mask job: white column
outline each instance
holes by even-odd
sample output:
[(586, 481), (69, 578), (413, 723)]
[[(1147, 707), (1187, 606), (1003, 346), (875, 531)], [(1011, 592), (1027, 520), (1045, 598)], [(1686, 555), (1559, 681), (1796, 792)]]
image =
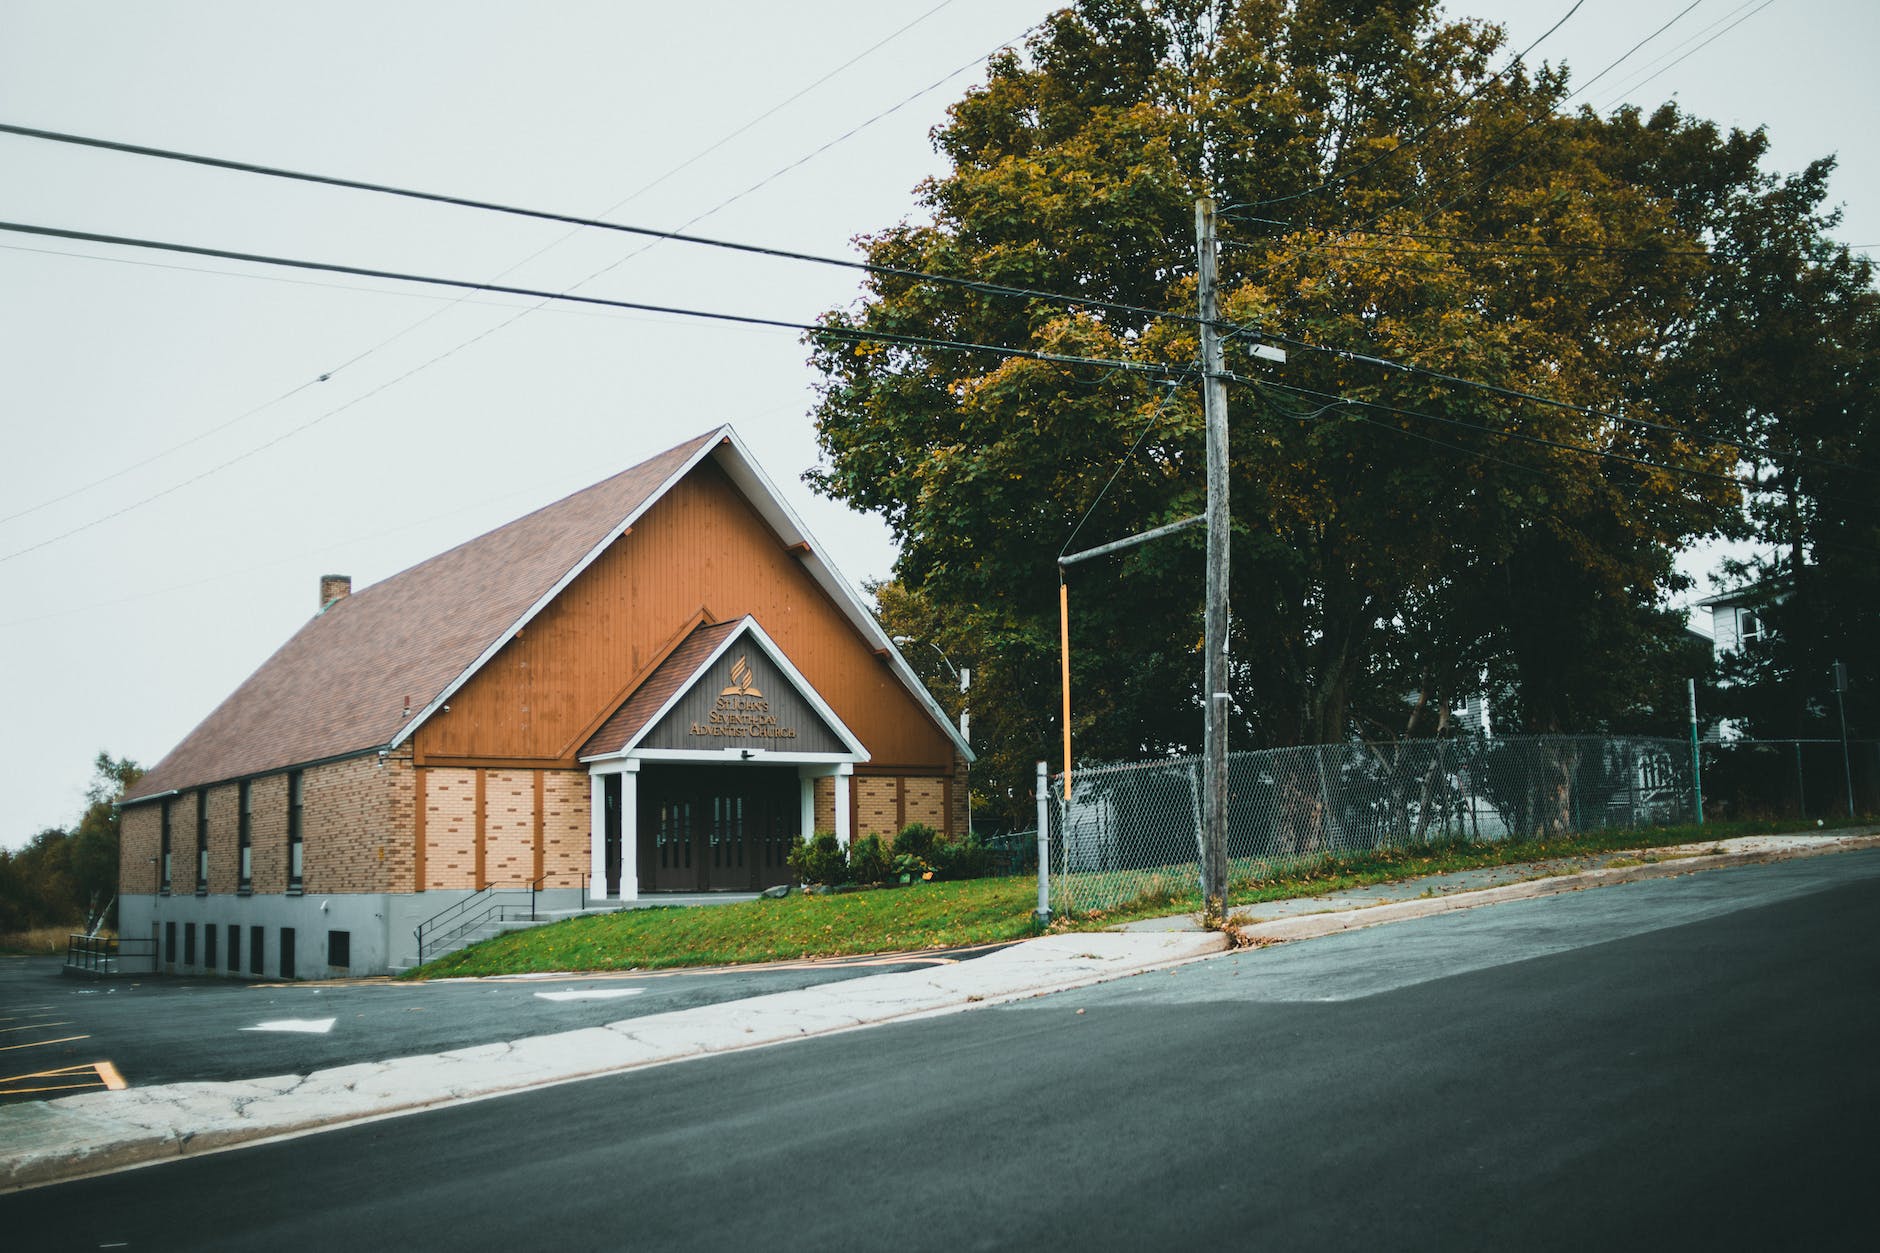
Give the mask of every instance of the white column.
[(636, 759), (622, 762), (621, 783), (621, 873), (620, 896), (623, 901), (634, 901), (638, 899), (637, 876), (637, 777), (640, 764)]
[(851, 824), (850, 781), (854, 768), (849, 762), (837, 765), (834, 781), (835, 815), (836, 835), (839, 843), (845, 848), (849, 844)]
[(606, 775), (590, 771), (591, 804), (591, 864), (589, 878), (589, 897), (594, 900), (606, 899), (607, 892), (607, 880), (605, 858), (605, 779)]
[(815, 806), (814, 797), (816, 776), (809, 767), (799, 768), (801, 801), (799, 839), (807, 839), (814, 835)]

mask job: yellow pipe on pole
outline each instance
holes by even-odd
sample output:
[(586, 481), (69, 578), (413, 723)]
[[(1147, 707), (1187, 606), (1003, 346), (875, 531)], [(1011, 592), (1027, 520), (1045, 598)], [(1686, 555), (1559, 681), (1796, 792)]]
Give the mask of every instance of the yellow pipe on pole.
[(1072, 740), (1070, 714), (1070, 676), (1069, 653), (1068, 582), (1060, 577), (1060, 617), (1063, 749), (1064, 759), (1064, 799), (1067, 804), (1071, 796)]

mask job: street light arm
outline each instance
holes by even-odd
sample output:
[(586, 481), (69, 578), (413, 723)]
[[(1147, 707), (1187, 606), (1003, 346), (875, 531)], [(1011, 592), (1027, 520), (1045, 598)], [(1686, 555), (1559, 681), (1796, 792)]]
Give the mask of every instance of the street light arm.
[(961, 672), (938, 646), (927, 640), (904, 635), (896, 635), (891, 638), (896, 645), (904, 645), (918, 643), (925, 644), (936, 653), (956, 679), (960, 681), (963, 691), (967, 682), (961, 677)]

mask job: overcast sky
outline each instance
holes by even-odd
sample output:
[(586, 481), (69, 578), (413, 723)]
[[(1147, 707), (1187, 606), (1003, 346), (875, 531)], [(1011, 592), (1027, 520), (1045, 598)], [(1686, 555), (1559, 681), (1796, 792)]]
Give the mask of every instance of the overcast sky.
[[(815, 460), (806, 352), (795, 334), (662, 317), (450, 296), (402, 286), (0, 234), (0, 519), (0, 845), (75, 819), (98, 750), (153, 764), (313, 613), (323, 572), (369, 584), (721, 422), (734, 423), (853, 583), (887, 575), (894, 553), (883, 527), (809, 494), (799, 477)], [(1014, 0), (797, 0), (787, 3), (89, 3), (0, 0), (0, 121), (357, 178), (825, 253), (911, 214), (914, 184), (940, 168), (926, 137), (998, 46), (1017, 41), (1053, 4)], [(0, 220), (450, 276), (806, 321), (855, 295), (853, 274), (553, 227), (0, 135)], [(1769, 125), (1777, 169), (1838, 151), (1844, 241), (1880, 242), (1880, 169), (1870, 135), (1880, 18), (1870, 0), (1705, 0), (1587, 94), (1594, 106), (1670, 99), (1728, 125)], [(1534, 56), (1569, 62), (1582, 82), (1683, 9), (1690, 0), (1589, 0)], [(1572, 0), (1481, 0), (1449, 12), (1498, 20), (1523, 47), (1572, 6)]]

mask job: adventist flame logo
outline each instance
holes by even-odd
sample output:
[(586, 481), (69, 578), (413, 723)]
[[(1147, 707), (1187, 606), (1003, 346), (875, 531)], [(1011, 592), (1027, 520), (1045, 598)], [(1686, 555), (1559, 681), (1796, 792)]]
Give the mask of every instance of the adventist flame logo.
[(735, 695), (751, 697), (761, 697), (763, 693), (753, 684), (753, 675), (746, 656), (742, 655), (734, 662), (731, 671), (732, 685), (722, 689), (721, 695)]

